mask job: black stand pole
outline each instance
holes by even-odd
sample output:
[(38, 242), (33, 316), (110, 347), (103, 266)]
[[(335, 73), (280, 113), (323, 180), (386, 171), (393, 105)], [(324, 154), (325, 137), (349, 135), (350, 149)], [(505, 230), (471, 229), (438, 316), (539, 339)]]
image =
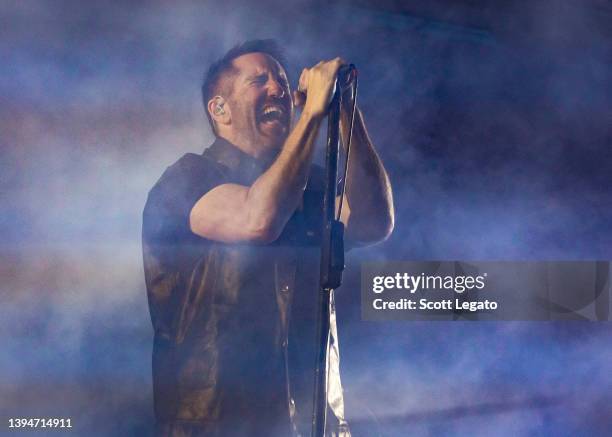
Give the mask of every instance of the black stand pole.
[(328, 133), (326, 159), (325, 191), (323, 204), (324, 216), (321, 251), (320, 286), (318, 303), (317, 326), (317, 336), (319, 347), (316, 364), (312, 429), (312, 437), (324, 437), (326, 425), (327, 408), (328, 362), (330, 327), (330, 307), (333, 290), (340, 286), (344, 267), (344, 242), (343, 238), (344, 226), (335, 216), (335, 201), (337, 193), (340, 117), (341, 87), (337, 84), (328, 115)]

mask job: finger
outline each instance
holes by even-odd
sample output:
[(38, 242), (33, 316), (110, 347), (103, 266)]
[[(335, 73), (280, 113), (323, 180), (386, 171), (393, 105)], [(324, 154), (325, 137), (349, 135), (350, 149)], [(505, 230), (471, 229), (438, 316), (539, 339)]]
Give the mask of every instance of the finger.
[(341, 58), (338, 57), (329, 62), (331, 63), (330, 64), (333, 74), (336, 75), (342, 65), (346, 64), (345, 63)]

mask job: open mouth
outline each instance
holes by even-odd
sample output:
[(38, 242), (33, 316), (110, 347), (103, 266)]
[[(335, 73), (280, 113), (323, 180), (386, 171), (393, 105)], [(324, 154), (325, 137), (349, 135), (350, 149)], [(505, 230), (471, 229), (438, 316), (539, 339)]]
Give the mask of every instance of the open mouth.
[(274, 123), (285, 124), (287, 119), (287, 112), (282, 106), (278, 105), (267, 105), (262, 108), (259, 114), (259, 122), (266, 124), (272, 124)]

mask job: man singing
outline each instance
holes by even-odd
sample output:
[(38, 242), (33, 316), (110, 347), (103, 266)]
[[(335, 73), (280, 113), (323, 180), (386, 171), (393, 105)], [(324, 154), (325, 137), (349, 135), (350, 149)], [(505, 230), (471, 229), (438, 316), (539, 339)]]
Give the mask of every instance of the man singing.
[[(164, 172), (149, 194), (143, 215), (143, 248), (146, 286), (155, 334), (153, 354), (154, 402), (158, 436), (293, 436), (309, 434), (312, 409), (313, 369), (316, 356), (315, 321), (319, 274), (320, 232), (322, 220), (323, 168), (312, 164), (315, 140), (332, 98), (338, 70), (344, 62), (338, 58), (302, 70), (297, 91), (292, 96), (281, 51), (272, 40), (252, 40), (235, 47), (210, 67), (202, 87), (203, 102), (216, 140), (202, 155), (186, 154)], [(347, 244), (355, 247), (387, 239), (392, 230), (394, 217), (392, 195), (388, 176), (368, 136), (360, 111), (356, 111), (341, 221), (345, 224)], [(335, 314), (332, 310), (328, 398), (328, 435), (351, 436), (344, 415), (338, 364), (338, 347)], [(341, 126), (343, 138), (348, 134), (351, 106), (342, 107)], [(300, 108), (302, 113), (293, 125), (294, 108)]]

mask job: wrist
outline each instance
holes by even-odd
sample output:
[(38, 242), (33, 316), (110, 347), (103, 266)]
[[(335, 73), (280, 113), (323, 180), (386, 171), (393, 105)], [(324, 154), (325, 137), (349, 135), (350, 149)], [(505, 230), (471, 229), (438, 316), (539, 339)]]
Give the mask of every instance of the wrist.
[(307, 106), (304, 106), (300, 117), (307, 121), (313, 121), (317, 122), (321, 121), (324, 117), (325, 114), (321, 111), (317, 111)]

